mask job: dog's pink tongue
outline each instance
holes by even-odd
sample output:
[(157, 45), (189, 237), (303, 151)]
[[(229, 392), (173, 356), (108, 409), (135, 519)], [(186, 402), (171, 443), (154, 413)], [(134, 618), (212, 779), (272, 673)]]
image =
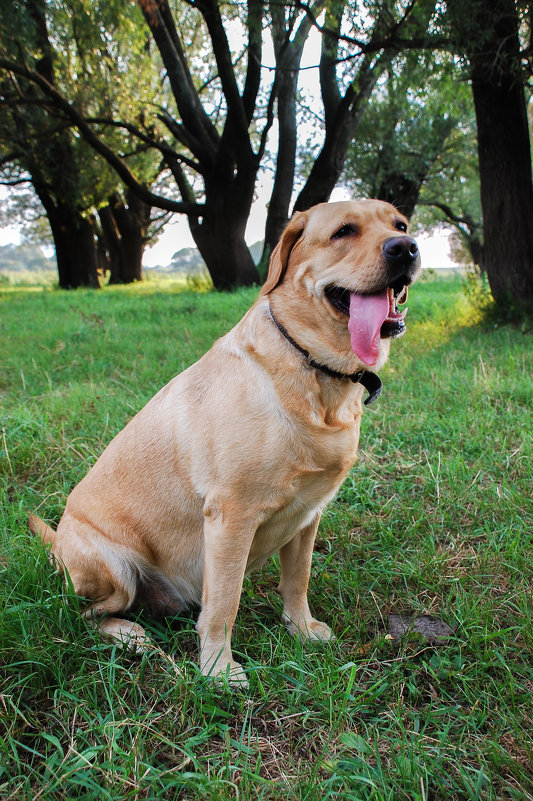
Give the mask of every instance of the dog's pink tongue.
[(348, 327), (350, 332), (352, 349), (362, 362), (369, 365), (374, 365), (379, 357), (380, 334), (381, 327), (389, 312), (389, 299), (387, 289), (380, 293), (369, 295), (362, 295), (350, 292), (350, 311)]

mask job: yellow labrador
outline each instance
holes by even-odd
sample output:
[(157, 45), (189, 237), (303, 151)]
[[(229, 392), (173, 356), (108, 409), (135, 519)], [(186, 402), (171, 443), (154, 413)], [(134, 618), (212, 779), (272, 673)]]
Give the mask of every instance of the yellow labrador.
[(356, 459), (364, 389), (377, 396), (381, 382), (369, 368), (380, 369), (387, 359), (391, 339), (405, 331), (404, 314), (397, 307), (421, 267), (416, 242), (407, 234), (407, 220), (391, 205), (375, 200), (321, 204), (293, 217), (271, 257), (268, 277), (257, 301), (233, 330), (216, 342), (207, 354), (164, 387), (118, 434), (69, 497), (57, 533), (32, 514), (29, 528), (49, 543), (58, 566), (67, 570), (76, 592), (90, 602), (84, 614), (98, 619), (102, 634), (142, 646), (144, 629), (115, 615), (143, 606), (154, 615), (177, 613), (188, 605), (199, 605), (200, 664), (204, 675), (226, 673), (231, 681), (246, 683), (245, 673), (232, 656), (231, 637), (245, 575), (279, 552), (281, 569), (280, 592), (284, 601), (283, 621), (295, 635), (327, 641), (332, 635), (328, 625), (312, 617), (307, 598), (313, 545), (322, 509), (332, 498)]

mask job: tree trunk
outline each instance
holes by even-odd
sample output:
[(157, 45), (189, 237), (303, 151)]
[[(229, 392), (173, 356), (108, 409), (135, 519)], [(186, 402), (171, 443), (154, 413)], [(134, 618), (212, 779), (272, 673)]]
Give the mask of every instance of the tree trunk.
[(410, 219), (415, 209), (426, 174), (409, 177), (397, 172), (393, 172), (385, 176), (381, 182), (375, 194), (376, 198), (392, 204), (406, 217)]
[(124, 284), (142, 280), (142, 261), (146, 240), (146, 233), (150, 220), (151, 208), (136, 196), (131, 190), (126, 189), (126, 204), (122, 197), (116, 194), (110, 197), (108, 205), (99, 210), (99, 215), (105, 248), (107, 253), (107, 266), (110, 272), (109, 284)]
[(121, 235), (121, 245), (122, 279), (124, 283), (143, 280), (142, 269), (142, 263), (146, 241), (146, 236), (151, 217), (151, 207), (138, 198), (131, 190), (127, 189), (125, 194), (128, 207), (122, 206), (121, 213), (117, 217), (117, 222)]
[(303, 211), (319, 203), (327, 202), (334, 188), (342, 173), (348, 150), (349, 145), (354, 135), (356, 124), (349, 114), (340, 119), (332, 128), (326, 132), (324, 144), (314, 163), (306, 182), (297, 199), (294, 206), (294, 211)]
[(119, 275), (111, 275), (110, 283), (129, 283), (142, 280), (142, 260), (145, 246), (147, 229), (150, 222), (151, 208), (136, 196), (129, 188), (125, 193), (126, 205), (119, 197), (113, 205), (113, 213), (119, 235)]
[(279, 139), (274, 186), (269, 200), (262, 257), (260, 262), (262, 269), (266, 269), (272, 251), (279, 240), (284, 228), (287, 224), (294, 180), (297, 139), (296, 124), (296, 102), (297, 70), (280, 73), (280, 85), (278, 95), (278, 113)]
[(299, 195), (294, 206), (294, 211), (303, 211), (318, 203), (327, 202), (343, 170), (349, 147), (354, 135), (368, 99), (371, 94), (379, 75), (385, 66), (385, 58), (381, 63), (372, 67), (369, 60), (365, 61), (357, 80), (353, 82), (342, 99), (338, 104), (335, 113), (330, 115), (323, 146)]
[(259, 283), (259, 275), (244, 238), (247, 217), (238, 219), (221, 197), (218, 210), (199, 221), (189, 217), (189, 226), (197, 247), (209, 271), (215, 289), (222, 291), (230, 290), (240, 286), (250, 286)]
[(254, 193), (257, 170), (257, 163), (252, 156), (247, 160), (241, 156), (241, 164), (237, 170), (234, 169), (235, 160), (232, 154), (231, 136), (220, 148), (220, 159), (213, 171), (205, 176), (205, 203), (206, 213), (202, 219), (189, 217), (189, 227), (196, 245), (206, 265), (213, 282), (215, 289), (223, 291), (234, 289), (238, 286), (251, 286), (260, 282), (259, 274), (245, 241), (245, 233)]
[(503, 305), (530, 310), (533, 299), (533, 195), (530, 142), (523, 82), (519, 73), (520, 53), (518, 34), (518, 22), (514, 0), (495, 0), (488, 15), (486, 3), (476, 0), (473, 10), (479, 25), (483, 25), (483, 36), (469, 39), (468, 48), (478, 134), (478, 149), (484, 237), (483, 262), (494, 299)]
[(83, 287), (99, 288), (99, 284), (97, 272), (98, 262), (97, 245), (94, 228), (94, 221), (90, 218), (82, 215), (69, 207), (48, 207), (46, 209), (54, 241), (59, 278), (59, 286), (64, 289)]
[(120, 237), (110, 201), (106, 206), (101, 207), (98, 211), (101, 229), (100, 245), (104, 253), (104, 258), (105, 266), (103, 270), (104, 276), (109, 272), (110, 276), (109, 283), (119, 283), (118, 278), (120, 275)]
[[(194, 216), (188, 216), (189, 229), (213, 282), (214, 287), (219, 290), (229, 290), (239, 286), (248, 286), (260, 283), (259, 274), (245, 241), (245, 233), (254, 193), (258, 163), (253, 157), (236, 169), (230, 136), (224, 141), (219, 150), (219, 157), (214, 168), (204, 174), (205, 198), (204, 202), (205, 212), (201, 218)], [(173, 169), (182, 196), (188, 199), (193, 196), (193, 191), (182, 171)]]
[[(268, 205), (263, 252), (260, 261), (260, 272), (266, 274), (271, 253), (280, 238), (289, 218), (289, 210), (293, 192), (297, 145), (296, 97), (300, 65), (304, 48), (312, 26), (311, 16), (306, 16), (300, 23), (292, 38), (288, 29), (283, 5), (276, 2), (270, 2), (270, 11), (272, 22), (272, 32), (276, 61), (276, 83), (278, 134), (278, 147), (274, 185)], [(317, 15), (326, 3), (320, 1), (313, 4), (313, 15)]]

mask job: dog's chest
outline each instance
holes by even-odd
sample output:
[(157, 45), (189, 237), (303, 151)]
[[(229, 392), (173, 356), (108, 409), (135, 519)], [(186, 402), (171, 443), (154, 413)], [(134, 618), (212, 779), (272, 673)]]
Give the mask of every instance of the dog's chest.
[(284, 486), (274, 490), (275, 502), (266, 514), (266, 519), (258, 528), (251, 547), (247, 568), (247, 572), (257, 569), (272, 555), (285, 545), (298, 533), (318, 519), (325, 506), (331, 501), (355, 460), (357, 442), (350, 436), (351, 446), (335, 449), (320, 459), (316, 459), (300, 468), (294, 468), (292, 474), (283, 482)]

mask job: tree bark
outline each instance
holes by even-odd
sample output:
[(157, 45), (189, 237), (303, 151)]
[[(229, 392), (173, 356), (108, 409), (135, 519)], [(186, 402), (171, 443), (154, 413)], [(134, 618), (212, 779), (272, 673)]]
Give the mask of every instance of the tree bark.
[(98, 210), (98, 215), (100, 222), (101, 234), (99, 238), (99, 242), (103, 256), (102, 273), (105, 277), (108, 272), (110, 276), (109, 282), (119, 283), (118, 279), (121, 270), (120, 265), (120, 236), (110, 201), (109, 203)]
[(130, 190), (125, 190), (127, 205), (121, 204), (115, 212), (115, 216), (121, 237), (121, 283), (129, 283), (142, 280), (142, 262), (146, 240), (147, 229), (150, 222), (151, 208), (140, 199)]
[(478, 135), (478, 149), (484, 237), (483, 262), (494, 299), (498, 303), (530, 311), (533, 300), (533, 193), (530, 142), (523, 79), (520, 73), (520, 47), (518, 35), (518, 20), (514, 0), (494, 0), (490, 7), (480, 0), (474, 0), (470, 13), (483, 31), (480, 37), (470, 37), (466, 45), (469, 59)]
[(334, 110), (330, 108), (327, 112), (326, 136), (321, 150), (313, 165), (307, 180), (294, 205), (294, 211), (303, 211), (318, 203), (327, 202), (342, 173), (350, 144), (353, 138), (366, 103), (385, 64), (384, 59), (378, 64), (371, 66), (371, 58), (365, 58), (358, 76), (352, 83), (342, 98), (337, 102)]
[(151, 207), (146, 204), (128, 188), (125, 192), (125, 200), (117, 193), (110, 197), (107, 205), (98, 211), (102, 232), (102, 238), (107, 257), (106, 262), (107, 269), (110, 273), (109, 284), (124, 284), (142, 280), (142, 261), (146, 240), (147, 229), (150, 223)]
[(97, 246), (93, 220), (83, 215), (70, 207), (47, 205), (46, 210), (54, 241), (59, 279), (59, 286), (64, 289), (71, 289), (81, 287), (100, 288), (97, 273), (98, 261)]
[[(194, 240), (211, 276), (215, 289), (222, 291), (230, 290), (240, 286), (249, 286), (259, 283), (259, 276), (244, 237), (249, 214), (249, 205), (244, 197), (244, 202), (237, 202), (233, 192), (229, 193), (226, 186), (226, 190), (206, 192), (206, 208), (208, 212), (201, 221), (194, 218), (189, 218), (189, 226)], [(253, 192), (255, 181), (250, 183), (248, 188)]]
[[(278, 132), (278, 146), (274, 184), (268, 207), (263, 251), (260, 263), (260, 270), (266, 272), (270, 255), (280, 238), (289, 218), (289, 210), (293, 192), (297, 146), (296, 97), (300, 65), (304, 48), (312, 26), (311, 16), (304, 17), (291, 39), (291, 31), (287, 30), (284, 7), (275, 1), (269, 4), (272, 21), (272, 32), (276, 62), (276, 85)], [(315, 0), (312, 9), (313, 16), (320, 12), (324, 5), (323, 0)]]

